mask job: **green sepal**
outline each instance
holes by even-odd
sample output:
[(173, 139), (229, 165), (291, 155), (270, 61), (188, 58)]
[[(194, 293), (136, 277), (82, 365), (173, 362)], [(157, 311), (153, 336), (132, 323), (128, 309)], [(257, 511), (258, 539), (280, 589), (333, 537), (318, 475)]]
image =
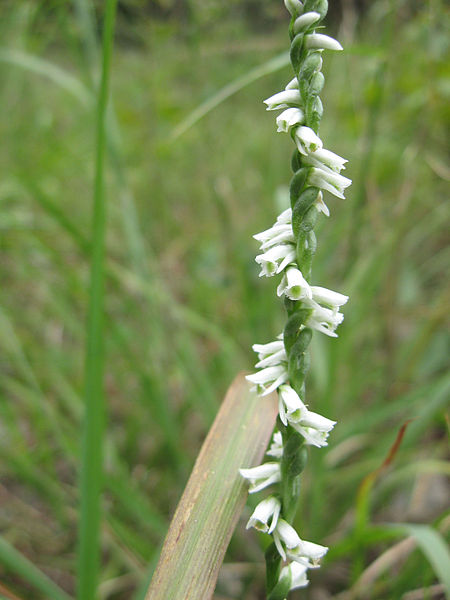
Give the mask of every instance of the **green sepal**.
[(303, 62), (298, 75), (299, 86), (299, 90), (302, 98), (305, 103), (308, 97), (309, 88), (311, 79), (316, 72), (320, 70), (322, 61), (321, 53), (316, 51), (308, 54)]
[(298, 308), (298, 306), (299, 302), (291, 299), (286, 296), (284, 298), (284, 306), (289, 318)]
[(296, 171), (291, 180), (290, 185), (290, 198), (291, 208), (293, 208), (302, 191), (306, 184), (307, 179), (311, 170), (311, 167), (305, 167)]
[(308, 91), (310, 96), (318, 96), (322, 90), (324, 86), (325, 80), (323, 73), (319, 71), (319, 72), (314, 73), (310, 81)]
[(292, 585), (292, 578), (289, 570), (277, 583), (273, 589), (272, 589), (267, 597), (267, 600), (286, 600)]
[(288, 366), (289, 381), (292, 388), (300, 395), (302, 391), (302, 387), (305, 381), (307, 373), (309, 369), (310, 363), (309, 353), (305, 352), (296, 352), (296, 344), (294, 344), (290, 352)]
[(292, 170), (294, 173), (301, 169), (302, 167), (301, 159), (301, 155), (297, 149), (295, 149), (292, 155), (291, 162), (291, 166)]
[(294, 28), (294, 24), (297, 17), (297, 15), (293, 15), (291, 18), (288, 31), (290, 40), (292, 42), (296, 34), (295, 35)]
[(304, 437), (296, 431), (292, 431), (292, 432), (288, 439), (284, 444), (282, 462), (287, 475), (291, 478), (296, 477), (304, 470), (307, 460), (307, 451), (304, 442)]
[(281, 489), (283, 510), (282, 508), (283, 517), (287, 522), (291, 522), (295, 515), (297, 508), (300, 494), (301, 480), (300, 474), (306, 464), (305, 454), (301, 451), (304, 443), (304, 438), (289, 425), (282, 427), (281, 431), (283, 439), (283, 454), (280, 465), (281, 471)]
[(306, 113), (306, 122), (311, 129), (317, 134), (323, 113), (323, 106), (321, 100), (318, 96), (313, 96), (308, 98), (305, 105)]
[(310, 273), (312, 260), (317, 248), (317, 240), (313, 230), (303, 233), (297, 238), (296, 257), (299, 269), (302, 271), (304, 277), (308, 280)]
[(283, 341), (287, 354), (290, 354), (291, 349), (300, 337), (301, 336), (302, 341), (305, 345), (305, 350), (308, 346), (312, 335), (312, 331), (306, 328), (299, 332), (300, 327), (305, 324), (311, 313), (311, 309), (300, 309), (290, 316), (285, 326), (283, 333)]
[(304, 56), (304, 33), (298, 33), (292, 41), (290, 49), (290, 58), (295, 74), (298, 75), (301, 67)]
[(304, 4), (304, 12), (308, 12), (312, 11), (316, 12), (320, 14), (322, 19), (325, 17), (328, 11), (328, 0), (306, 0)]
[(313, 206), (317, 199), (320, 190), (316, 187), (309, 187), (304, 189), (296, 202), (292, 211), (292, 226), (295, 238), (299, 235), (301, 229), (301, 225), (306, 212)]
[(314, 227), (317, 221), (318, 215), (319, 213), (315, 205), (310, 205), (310, 206), (303, 215), (303, 219), (299, 225), (299, 232), (310, 232)]
[(268, 547), (265, 552), (266, 570), (266, 587), (268, 594), (276, 586), (278, 581), (280, 572), (281, 564), (281, 558), (277, 549), (274, 543), (271, 543)]

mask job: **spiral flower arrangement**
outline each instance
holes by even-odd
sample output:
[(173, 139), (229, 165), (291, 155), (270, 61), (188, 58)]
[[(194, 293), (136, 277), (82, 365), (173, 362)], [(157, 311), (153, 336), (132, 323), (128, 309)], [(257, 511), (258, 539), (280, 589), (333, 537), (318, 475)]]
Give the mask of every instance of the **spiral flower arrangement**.
[(266, 583), (268, 600), (284, 600), (291, 589), (308, 585), (307, 571), (317, 566), (328, 550), (324, 546), (301, 539), (292, 525), (297, 506), (301, 472), (305, 467), (308, 445), (323, 447), (336, 422), (310, 410), (305, 402), (305, 379), (309, 364), (308, 348), (314, 330), (332, 337), (343, 318), (339, 308), (349, 300), (346, 295), (311, 284), (311, 264), (316, 248), (314, 228), (320, 212), (329, 217), (329, 210), (323, 200), (323, 192), (327, 191), (339, 198), (344, 198), (344, 191), (352, 181), (340, 174), (347, 161), (324, 147), (318, 133), (323, 110), (319, 95), (324, 85), (324, 77), (321, 71), (323, 50), (342, 51), (341, 45), (331, 37), (316, 32), (328, 9), (327, 0), (284, 0), (291, 15), (289, 33), (291, 42), (290, 55), (294, 76), (284, 90), (265, 100), (268, 110), (283, 110), (276, 119), (277, 131), (290, 134), (295, 146), (292, 162), (293, 175), (290, 185), (290, 207), (279, 215), (272, 227), (254, 236), (261, 245), (261, 253), (255, 258), (261, 269), (260, 276), (281, 276), (276, 295), (284, 298), (287, 320), (284, 330), (274, 342), (252, 346), (258, 355), (257, 372), (247, 377), (261, 396), (278, 391), (279, 413), (272, 443), (267, 453), (271, 460), (255, 468), (241, 469), (241, 475), (250, 482), (249, 493), (256, 493), (272, 485), (274, 492), (257, 505), (247, 525), (272, 536), (273, 540), (266, 552)]

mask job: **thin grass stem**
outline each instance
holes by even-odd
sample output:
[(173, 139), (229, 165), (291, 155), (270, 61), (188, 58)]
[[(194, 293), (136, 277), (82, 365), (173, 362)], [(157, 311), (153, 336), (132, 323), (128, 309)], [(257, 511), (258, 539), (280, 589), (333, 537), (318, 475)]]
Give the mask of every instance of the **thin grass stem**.
[(85, 400), (86, 404), (82, 448), (82, 458), (80, 484), (81, 504), (79, 531), (78, 572), (78, 600), (90, 600), (96, 598), (100, 558), (100, 536), (103, 442), (104, 419), (103, 372), (104, 363), (103, 348), (103, 328), (104, 298), (106, 206), (104, 191), (104, 173), (106, 138), (106, 115), (108, 100), (109, 78), (117, 0), (107, 0), (106, 5), (103, 38), (102, 61), (102, 72), (98, 97), (96, 122), (97, 133), (93, 213), (92, 252), (85, 366)]

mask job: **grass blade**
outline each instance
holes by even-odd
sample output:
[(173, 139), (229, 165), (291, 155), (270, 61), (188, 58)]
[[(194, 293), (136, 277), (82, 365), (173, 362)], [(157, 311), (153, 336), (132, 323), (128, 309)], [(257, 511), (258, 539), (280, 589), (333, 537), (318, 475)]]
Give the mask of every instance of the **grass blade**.
[(172, 134), (172, 140), (178, 138), (216, 107), (233, 95), (248, 85), (261, 78), (269, 74), (277, 71), (289, 64), (289, 53), (283, 53), (270, 60), (252, 69), (247, 73), (226, 85), (220, 90), (201, 104), (184, 119), (174, 130)]
[(36, 589), (40, 591), (46, 598), (53, 600), (70, 600), (70, 596), (65, 592), (35, 566), (22, 554), (5, 540), (3, 537), (0, 537), (0, 563), (4, 565), (9, 572), (17, 574), (25, 580)]
[(261, 460), (273, 429), (277, 411), (276, 400), (273, 394), (267, 397), (260, 397), (251, 392), (243, 375), (239, 375), (229, 389), (221, 408), (205, 441), (169, 529), (155, 574), (146, 596), (147, 600), (196, 600), (200, 598), (206, 600), (212, 596), (219, 569), (233, 531), (246, 499), (246, 484), (239, 474), (238, 469), (256, 464)]
[(449, 549), (440, 533), (430, 526), (426, 525), (412, 524), (403, 524), (402, 527), (409, 535), (413, 537), (432, 567), (436, 575), (443, 585), (445, 590), (447, 599), (450, 599), (450, 553)]
[(103, 38), (102, 70), (97, 109), (97, 143), (93, 217), (93, 232), (90, 293), (87, 334), (85, 388), (86, 411), (85, 416), (80, 484), (81, 496), (81, 508), (79, 532), (78, 575), (78, 599), (83, 600), (93, 600), (96, 596), (100, 554), (100, 507), (102, 483), (103, 435), (104, 421), (103, 374), (103, 316), (105, 233), (106, 225), (106, 205), (104, 195), (104, 170), (106, 139), (106, 116), (108, 100), (109, 76), (117, 0), (107, 0)]

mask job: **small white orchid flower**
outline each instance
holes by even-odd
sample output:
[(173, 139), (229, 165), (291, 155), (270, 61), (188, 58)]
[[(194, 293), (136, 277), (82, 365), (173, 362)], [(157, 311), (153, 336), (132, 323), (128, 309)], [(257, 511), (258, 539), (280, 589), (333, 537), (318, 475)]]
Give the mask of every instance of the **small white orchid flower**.
[(291, 128), (295, 126), (300, 125), (305, 122), (305, 116), (303, 110), (299, 108), (288, 108), (281, 113), (276, 119), (277, 127), (277, 132), (281, 132), (288, 133)]
[(294, 77), (286, 86), (285, 88), (286, 90), (295, 89), (299, 89), (299, 83), (297, 77)]
[(274, 542), (281, 557), (286, 561), (286, 553), (285, 548), (291, 550), (295, 549), (301, 544), (301, 540), (294, 528), (283, 519), (278, 519), (277, 525), (273, 533)]
[(249, 493), (255, 493), (281, 480), (280, 464), (277, 462), (268, 462), (253, 468), (247, 469), (239, 469), (241, 475), (250, 482)]
[(291, 225), (287, 223), (277, 223), (269, 229), (254, 235), (254, 239), (261, 242), (261, 249), (265, 250), (273, 246), (283, 243), (294, 243), (295, 240)]
[(314, 309), (307, 321), (307, 326), (323, 333), (331, 337), (337, 337), (335, 330), (342, 322), (344, 318), (343, 314), (338, 312), (337, 309), (334, 310), (320, 306), (318, 303), (311, 299), (305, 299), (304, 301), (307, 307)]
[(280, 431), (276, 431), (273, 436), (271, 444), (269, 450), (265, 453), (268, 455), (280, 459), (283, 454), (283, 444), (282, 435)]
[(322, 169), (326, 171), (329, 170), (333, 172), (338, 173), (345, 168), (345, 164), (347, 160), (332, 152), (323, 148), (321, 148), (310, 154), (304, 159), (304, 163)]
[(277, 217), (277, 221), (276, 222), (280, 224), (291, 224), (292, 222), (292, 210), (293, 209), (290, 208), (286, 209)]
[(328, 289), (323, 287), (317, 286), (311, 286), (313, 300), (319, 303), (327, 306), (336, 310), (343, 306), (348, 301), (349, 297), (345, 295)]
[(288, 377), (287, 369), (285, 364), (275, 366), (271, 366), (263, 369), (253, 374), (246, 376), (246, 379), (255, 385), (254, 389), (262, 396), (269, 394), (275, 390), (281, 385), (287, 381)]
[(304, 9), (303, 3), (299, 0), (284, 0), (285, 6), (289, 12), (292, 16), (298, 15), (302, 13)]
[(351, 180), (339, 174), (331, 172), (332, 171), (313, 167), (307, 181), (312, 185), (323, 189), (340, 198), (345, 198), (343, 191), (351, 184)]
[(266, 110), (270, 111), (279, 109), (286, 108), (293, 106), (297, 106), (301, 105), (301, 98), (300, 93), (298, 89), (288, 89), (277, 93), (263, 101), (267, 106)]
[(281, 338), (277, 338), (277, 340), (266, 344), (253, 344), (252, 348), (254, 352), (258, 353), (259, 358), (262, 359), (267, 356), (278, 352), (284, 348), (284, 344)]
[(311, 25), (320, 19), (320, 14), (316, 12), (311, 11), (303, 14), (297, 18), (294, 22), (293, 29), (295, 34), (305, 30)]
[(292, 387), (288, 385), (281, 385), (279, 388), (279, 415), (282, 422), (286, 427), (288, 422), (292, 424), (302, 421), (303, 417), (307, 415), (308, 411), (298, 395)]
[(299, 421), (289, 421), (292, 427), (305, 438), (306, 443), (320, 448), (321, 447), (327, 446), (327, 439), (336, 422), (311, 411), (306, 410)]
[(287, 549), (287, 557), (291, 560), (296, 562), (308, 568), (316, 568), (320, 566), (319, 564), (321, 559), (327, 553), (328, 549), (327, 547), (314, 543), (308, 541), (300, 540), (300, 544), (294, 549)]
[(271, 534), (276, 527), (281, 508), (281, 503), (275, 496), (269, 496), (269, 497), (260, 502), (256, 507), (247, 524), (246, 529), (252, 527), (262, 532)]
[(283, 519), (278, 519), (278, 523), (273, 533), (274, 542), (281, 557), (285, 560), (288, 558), (309, 568), (313, 568), (317, 566), (319, 561), (326, 553), (329, 548), (310, 542), (301, 540), (294, 528)]
[(296, 267), (288, 267), (285, 271), (282, 279), (277, 289), (277, 294), (279, 297), (285, 294), (289, 298), (293, 300), (298, 300), (306, 298), (312, 298), (312, 293), (309, 285), (303, 276), (300, 270)]
[(292, 244), (280, 244), (269, 249), (263, 254), (256, 256), (255, 260), (261, 267), (260, 277), (265, 276), (270, 277), (281, 272), (286, 266), (295, 261), (296, 255), (295, 246)]
[(262, 344), (255, 344), (251, 347), (258, 355), (259, 362), (255, 366), (258, 368), (263, 368), (271, 366), (277, 366), (284, 362), (287, 362), (287, 357), (285, 347), (282, 338), (282, 333), (274, 342), (261, 345)]
[(307, 571), (307, 567), (306, 566), (294, 561), (289, 564), (282, 569), (280, 573), (279, 580), (280, 582), (285, 577), (289, 576), (291, 581), (290, 588), (291, 591), (298, 588), (302, 588), (307, 586), (309, 582), (306, 575)]
[(310, 127), (300, 126), (296, 128), (294, 135), (294, 140), (296, 144), (298, 150), (301, 154), (306, 156), (308, 154), (322, 148), (322, 142), (321, 140)]
[(305, 36), (305, 48), (310, 49), (326, 49), (336, 51), (342, 51), (343, 48), (339, 42), (333, 38), (323, 34), (313, 33)]
[(319, 213), (322, 212), (320, 213), (326, 214), (324, 215), (328, 217), (330, 216), (330, 212), (328, 207), (323, 200), (323, 195), (322, 191), (320, 191), (315, 202), (316, 207)]

